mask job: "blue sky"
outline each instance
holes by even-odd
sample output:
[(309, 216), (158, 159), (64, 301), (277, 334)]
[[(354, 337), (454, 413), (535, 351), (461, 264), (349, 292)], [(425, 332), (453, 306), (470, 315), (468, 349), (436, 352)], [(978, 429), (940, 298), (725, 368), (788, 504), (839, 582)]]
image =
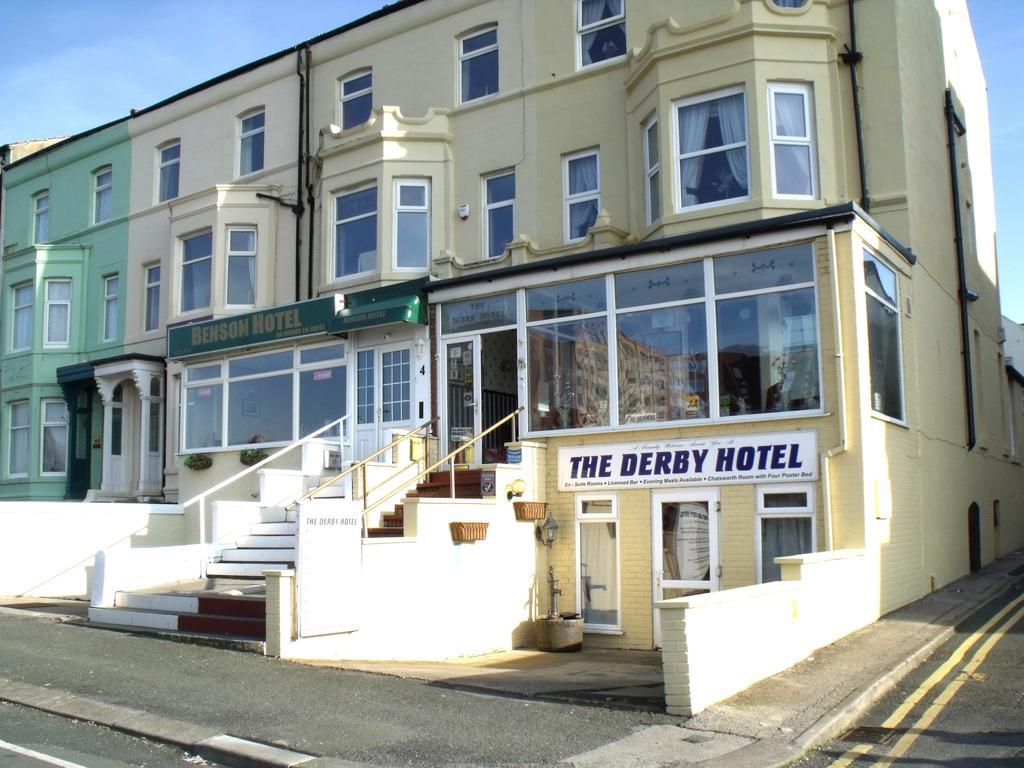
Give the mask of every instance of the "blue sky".
[[(144, 107), (226, 71), (285, 48), (378, 9), (383, 0), (304, 0), (300, 3), (263, 0), (0, 0), (0, 100), (0, 144), (21, 139), (73, 134), (123, 116), (133, 107)], [(1016, 0), (968, 0), (975, 32), (988, 80), (996, 192), (1001, 291), (1004, 314), (1024, 323), (1024, 190), (1016, 178), (1024, 168), (1024, 112), (1018, 58), (1024, 47), (1024, 4)]]

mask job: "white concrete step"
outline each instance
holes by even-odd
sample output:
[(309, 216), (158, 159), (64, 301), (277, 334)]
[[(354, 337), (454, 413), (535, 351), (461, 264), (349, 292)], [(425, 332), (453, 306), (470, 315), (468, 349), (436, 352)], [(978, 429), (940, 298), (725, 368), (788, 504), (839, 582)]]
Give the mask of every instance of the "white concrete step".
[(238, 563), (254, 562), (261, 563), (273, 561), (295, 561), (295, 548), (267, 549), (246, 549), (227, 549), (221, 552), (221, 563), (233, 562)]
[(128, 610), (117, 608), (89, 607), (88, 614), (90, 621), (102, 623), (170, 630), (178, 630), (178, 617), (174, 614), (147, 611), (143, 610)]
[(241, 563), (235, 562), (220, 562), (218, 563), (208, 563), (207, 568), (207, 575), (210, 576), (262, 578), (264, 570), (285, 570), (293, 567), (293, 563), (279, 562)]
[(115, 596), (115, 607), (148, 611), (157, 611), (171, 613), (198, 613), (198, 598), (190, 596), (127, 592), (117, 592)]
[(295, 548), (296, 544), (296, 535), (252, 535), (239, 538), (236, 543), (237, 547), (242, 548), (265, 549)]
[(297, 522), (281, 522), (277, 523), (261, 523), (253, 525), (250, 529), (250, 534), (254, 536), (296, 535), (298, 531), (298, 527)]

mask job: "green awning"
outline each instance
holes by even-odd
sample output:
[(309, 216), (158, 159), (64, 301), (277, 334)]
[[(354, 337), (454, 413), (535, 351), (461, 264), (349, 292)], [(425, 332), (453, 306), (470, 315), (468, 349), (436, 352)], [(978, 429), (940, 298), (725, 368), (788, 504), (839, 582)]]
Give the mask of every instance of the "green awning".
[(346, 331), (402, 322), (425, 325), (427, 321), (426, 306), (420, 295), (416, 294), (362, 303), (356, 306), (348, 306), (340, 312), (331, 325), (335, 330)]

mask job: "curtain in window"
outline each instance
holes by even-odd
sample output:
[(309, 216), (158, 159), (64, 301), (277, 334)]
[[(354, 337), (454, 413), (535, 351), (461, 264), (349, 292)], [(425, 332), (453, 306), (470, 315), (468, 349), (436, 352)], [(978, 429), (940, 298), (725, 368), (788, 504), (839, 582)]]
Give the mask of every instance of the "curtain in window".
[(613, 521), (589, 521), (580, 523), (580, 583), (584, 622), (591, 625), (618, 626), (618, 606), (616, 558), (617, 523)]
[(781, 579), (781, 568), (774, 563), (774, 558), (811, 552), (811, 527), (812, 521), (810, 517), (784, 518), (763, 517), (762, 522), (761, 563), (761, 582), (777, 581)]
[[(776, 144), (775, 149), (776, 172), (778, 192), (786, 194), (811, 194), (810, 173), (810, 148), (802, 144)], [(789, 93), (776, 93), (774, 97), (774, 106), (776, 125), (776, 134), (781, 137), (807, 138), (804, 99), (802, 95)]]
[(67, 331), (69, 320), (69, 306), (66, 304), (52, 304), (49, 308), (47, 323), (46, 339), (50, 343), (65, 343), (69, 340)]
[[(683, 154), (699, 151), (705, 148), (707, 137), (707, 130), (713, 102), (704, 102), (685, 107), (681, 110), (682, 118), (681, 150)], [(681, 171), (684, 205), (698, 204), (697, 191), (703, 168), (703, 156), (684, 159), (681, 164)]]
[(806, 4), (807, 0), (774, 0), (774, 4), (779, 7), (788, 8), (798, 8), (802, 7)]
[[(742, 95), (738, 94), (717, 100), (719, 122), (724, 144), (746, 142), (746, 129), (744, 103)], [(729, 150), (725, 153), (730, 170), (738, 185), (747, 191), (746, 147)]]
[[(570, 195), (574, 195), (599, 190), (597, 155), (593, 155), (571, 160), (568, 165)], [(594, 199), (570, 204), (570, 234), (572, 238), (583, 237), (593, 224), (597, 216), (597, 203)]]
[(582, 7), (582, 22), (583, 26), (588, 26), (604, 19), (613, 17), (622, 13), (622, 0), (583, 0)]

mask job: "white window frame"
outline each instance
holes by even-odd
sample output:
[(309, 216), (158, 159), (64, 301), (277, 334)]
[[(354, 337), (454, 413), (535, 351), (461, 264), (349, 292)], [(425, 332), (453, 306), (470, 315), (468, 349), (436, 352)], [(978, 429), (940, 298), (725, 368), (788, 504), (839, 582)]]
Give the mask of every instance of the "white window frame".
[[(394, 211), (392, 231), (392, 259), (394, 271), (405, 272), (423, 272), (429, 269), (432, 246), (431, 229), (431, 180), (427, 178), (399, 178), (394, 180)], [(422, 213), (426, 215), (426, 251), (422, 256), (422, 266), (399, 266), (399, 245), (398, 240), (399, 220), (401, 212)], [(424, 206), (410, 206), (401, 204), (401, 191), (403, 187), (415, 187), (423, 190), (424, 200)]]
[[(187, 314), (200, 312), (210, 309), (213, 299), (213, 261), (214, 243), (211, 230), (207, 229), (188, 234), (179, 238), (179, 255), (178, 262), (180, 266), (179, 274), (178, 307), (179, 314)], [(185, 283), (184, 279), (186, 268), (199, 264), (206, 261), (210, 261), (210, 278), (211, 282), (210, 291), (210, 303), (204, 306), (198, 306), (185, 310), (183, 304), (183, 292)], [(200, 237), (210, 233), (210, 254), (201, 258), (185, 262), (185, 243), (194, 238)]]
[[(581, 552), (582, 526), (586, 524), (614, 522), (616, 529), (615, 544), (616, 550), (616, 589), (617, 603), (616, 608), (618, 623), (614, 625), (584, 624), (584, 630), (589, 633), (600, 634), (622, 634), (622, 605), (621, 528), (617, 494), (611, 493), (594, 494), (578, 494), (574, 496), (574, 534), (575, 564), (574, 571), (576, 602), (576, 613), (583, 618), (583, 593), (581, 573)], [(586, 501), (610, 501), (612, 512), (605, 514), (585, 514), (582, 507)]]
[[(94, 181), (93, 210), (93, 224), (99, 224), (112, 218), (112, 166), (108, 165), (96, 170), (93, 175)], [(103, 199), (106, 199), (108, 209), (106, 217), (102, 215)]]
[[(120, 277), (118, 273), (103, 276), (104, 296), (103, 328), (102, 339), (105, 343), (117, 340), (117, 327), (120, 321)], [(111, 324), (111, 313), (114, 317)]]
[[(645, 204), (645, 222), (649, 226), (662, 217), (664, 213), (664, 201), (660, 186), (661, 181), (660, 174), (661, 165), (660, 128), (656, 112), (642, 124), (641, 128), (643, 137), (642, 142), (645, 188), (644, 192)], [(652, 184), (656, 184), (659, 194), (659, 205), (658, 216), (654, 215), (652, 208)], [(655, 162), (651, 162), (651, 134), (652, 128), (655, 132), (655, 142), (657, 158)]]
[[(144, 286), (144, 308), (143, 324), (144, 332), (153, 332), (159, 330), (160, 320), (161, 264), (157, 262), (143, 266)], [(149, 322), (151, 312), (151, 308), (155, 308), (155, 324), (150, 327)], [(155, 281), (153, 277), (153, 269), (157, 270)], [(155, 301), (152, 300), (155, 294)]]
[[(365, 68), (351, 73), (342, 78), (339, 83), (339, 124), (344, 131), (362, 125), (368, 121), (363, 121), (346, 126), (345, 115), (346, 103), (369, 94), (371, 101), (370, 112), (372, 116), (373, 75), (372, 68)], [(345, 89), (346, 84), (364, 77), (370, 75), (370, 85), (352, 93), (346, 94)]]
[[(233, 308), (250, 308), (256, 306), (257, 301), (258, 275), (258, 251), (259, 247), (257, 226), (229, 226), (226, 231), (225, 253), (226, 253), (224, 278), (225, 292), (225, 306)], [(253, 303), (231, 303), (231, 260), (240, 258), (251, 259), (253, 263)], [(231, 236), (232, 232), (251, 232), (253, 236), (253, 243), (254, 247), (252, 251), (233, 251), (231, 245)]]
[[(66, 402), (60, 398), (42, 398), (40, 402), (40, 411), (39, 415), (41, 428), (40, 432), (39, 467), (40, 475), (50, 477), (65, 476), (67, 472), (68, 458), (68, 438), (69, 434), (68, 427), (68, 411)], [(65, 446), (64, 467), (63, 471), (46, 471), (43, 464), (45, 453), (44, 449), (47, 431), (51, 429), (65, 429)], [(62, 420), (46, 421), (47, 404), (58, 403), (64, 408), (64, 415)]]
[[(71, 317), (73, 303), (73, 287), (71, 278), (49, 278), (44, 281), (44, 333), (43, 346), (47, 348), (67, 348), (70, 343)], [(63, 330), (64, 341), (50, 339), (50, 314), (53, 306), (67, 306), (66, 322)], [(54, 299), (50, 297), (50, 287), (55, 284), (67, 284), (71, 289), (72, 298), (64, 299)]]
[[(897, 334), (899, 369), (900, 408), (901, 416), (897, 418), (875, 409), (874, 402), (869, 403), (872, 417), (903, 426), (907, 426), (907, 404), (904, 365), (904, 348), (902, 333), (902, 313), (900, 309), (900, 271), (878, 253), (870, 248), (862, 247), (862, 264), (864, 254), (868, 254), (883, 266), (891, 270), (894, 278), (895, 303), (890, 302), (869, 288), (865, 281), (865, 294), (877, 300), (884, 306), (894, 311), (897, 319)], [(873, 387), (870, 376), (870, 348), (867, 352), (868, 362), (868, 370), (869, 396), (873, 394)]]
[[(814, 200), (818, 197), (817, 164), (814, 136), (814, 104), (812, 86), (808, 83), (768, 83), (768, 104), (771, 147), (770, 158), (773, 196), (778, 199)], [(810, 194), (804, 195), (781, 193), (778, 189), (775, 154), (775, 147), (780, 145), (804, 147), (808, 148)], [(777, 94), (797, 95), (802, 97), (804, 104), (804, 137), (780, 136), (777, 130), (775, 99)]]
[[(684, 213), (731, 205), (751, 199), (753, 184), (751, 173), (750, 146), (750, 118), (746, 90), (742, 85), (701, 94), (672, 102), (672, 131), (674, 167), (674, 197), (676, 213)], [(741, 147), (745, 148), (747, 180), (747, 191), (746, 195), (686, 206), (684, 200), (683, 181), (680, 168), (683, 160), (703, 155), (720, 153)], [(682, 152), (680, 137), (681, 109), (701, 103), (725, 98), (738, 94), (743, 97), (744, 111), (745, 137), (744, 141), (686, 153)]]
[[(815, 510), (816, 500), (815, 495), (816, 489), (813, 484), (780, 483), (756, 486), (755, 555), (756, 583), (762, 583), (763, 566), (762, 559), (763, 520), (768, 518), (781, 519), (797, 518), (810, 520), (811, 540), (811, 552), (817, 552), (816, 514)], [(806, 493), (807, 506), (799, 507), (765, 507), (765, 496), (775, 494), (788, 494), (791, 493)]]
[[(563, 192), (563, 235), (565, 244), (581, 242), (586, 239), (586, 234), (576, 238), (571, 238), (571, 216), (570, 212), (573, 205), (593, 200), (597, 203), (598, 217), (601, 210), (601, 172), (600, 153), (597, 147), (562, 156)], [(586, 158), (591, 156), (595, 158), (597, 170), (597, 185), (596, 189), (570, 194), (570, 181), (569, 166), (572, 161)]]
[[(330, 266), (330, 278), (332, 282), (348, 281), (379, 272), (381, 267), (380, 221), (379, 217), (380, 207), (380, 185), (375, 181), (367, 184), (339, 191), (333, 195), (332, 200), (333, 211), (332, 216), (333, 224), (331, 233), (333, 238), (332, 247), (332, 262)], [(375, 232), (376, 248), (375, 265), (373, 269), (346, 274), (338, 273), (337, 228), (343, 224), (371, 217), (375, 218)], [(377, 204), (373, 211), (343, 219), (336, 218), (338, 214), (337, 201), (343, 198), (370, 189), (376, 189)]]
[[(180, 174), (181, 162), (181, 140), (174, 140), (165, 143), (157, 148), (157, 156), (156, 199), (158, 203), (174, 199), (180, 196), (181, 190), (180, 186), (181, 178)], [(172, 173), (172, 169), (176, 177), (175, 194), (167, 197), (163, 197), (163, 181), (166, 174)], [(169, 159), (164, 159), (164, 153), (175, 147), (179, 150), (176, 157)]]
[[(239, 115), (238, 120), (239, 149), (238, 172), (239, 177), (248, 176), (263, 170), (265, 166), (265, 155), (266, 145), (265, 141), (266, 131), (266, 111), (264, 107), (257, 107)], [(259, 159), (259, 166), (246, 171), (242, 170), (246, 152), (246, 140), (259, 134), (263, 134), (264, 140)], [(244, 127), (246, 121), (259, 115), (263, 115), (263, 124), (247, 131)]]
[[(10, 350), (13, 352), (32, 348), (34, 341), (34, 284), (30, 281), (11, 285), (12, 305), (12, 333)], [(19, 318), (19, 312), (22, 317), (27, 316), (29, 344), (20, 346), (17, 345)], [(25, 288), (29, 289), (26, 294), (29, 299), (27, 303), (18, 304), (18, 294), (20, 290)]]
[(482, 206), (484, 213), (482, 230), (483, 236), (482, 252), (484, 260), (501, 258), (507, 248), (507, 243), (500, 254), (490, 254), (491, 213), (502, 208), (509, 207), (512, 211), (512, 225), (513, 238), (516, 228), (516, 193), (514, 192), (511, 198), (494, 203), (488, 203), (488, 195), (487, 190), (489, 182), (508, 176), (512, 177), (514, 187), (516, 182), (516, 175), (514, 167), (485, 175), (482, 179)]
[(583, 0), (575, 0), (576, 44), (576, 71), (602, 66), (609, 63), (622, 61), (628, 51), (628, 42), (623, 54), (587, 64), (583, 64), (583, 40), (584, 36), (601, 29), (622, 24), (625, 30), (627, 0), (622, 0), (622, 12), (616, 16), (585, 26), (583, 22)]
[[(499, 69), (499, 81), (494, 92), (473, 98), (466, 98), (462, 92), (464, 67), (473, 59), (492, 52), (498, 52), (499, 48), (498, 33), (498, 27), (496, 24), (472, 31), (460, 37), (458, 41), (458, 60), (459, 64), (457, 77), (458, 97), (458, 103), (462, 104), (476, 102), (496, 96), (500, 90), (500, 66)], [(493, 31), (495, 35), (495, 42), (485, 47), (465, 53), (464, 48), (466, 42)]]
[[(7, 462), (5, 466), (7, 477), (12, 478), (28, 477), (31, 457), (31, 405), (28, 399), (9, 402), (7, 409), (8, 421)], [(24, 431), (26, 436), (24, 442), (27, 453), (24, 459), (25, 472), (13, 472), (11, 467), (14, 456), (14, 445), (16, 432)], [(15, 407), (24, 406), (26, 415), (24, 424), (16, 425), (14, 418)]]
[(33, 244), (39, 244), (46, 243), (49, 239), (49, 188), (36, 193), (33, 197)]

